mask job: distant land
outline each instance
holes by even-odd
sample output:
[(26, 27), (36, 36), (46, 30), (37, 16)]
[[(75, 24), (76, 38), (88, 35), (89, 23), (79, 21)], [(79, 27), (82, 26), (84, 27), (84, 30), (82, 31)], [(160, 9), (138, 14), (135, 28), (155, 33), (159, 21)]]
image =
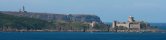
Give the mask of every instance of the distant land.
[(93, 30), (100, 31), (107, 31), (109, 26), (103, 23), (102, 22), (100, 19), (101, 18), (95, 15), (91, 15), (77, 14), (58, 14), (44, 13), (28, 12), (22, 12), (24, 11), (19, 12), (9, 11), (0, 11), (0, 16), (1, 14), (0, 19), (1, 17), (0, 22), (1, 20), (0, 24), (1, 23), (0, 27), (0, 31), (82, 31), (87, 32), (85, 31), (90, 31), (90, 27), (89, 27), (92, 22), (98, 23), (97, 24), (93, 29)]
[[(137, 21), (133, 19), (135, 18), (131, 16), (128, 18), (128, 22), (121, 22), (115, 21), (111, 24), (113, 25), (105, 23), (101, 21), (100, 17), (96, 16), (96, 15), (74, 14), (61, 14), (45, 13), (29, 12), (22, 10), (24, 11), (0, 11), (0, 31), (8, 32), (12, 31), (11, 32), (15, 31), (18, 32), (33, 32), (31, 31), (37, 32), (35, 31), (41, 32), (45, 31), (52, 32), (62, 32), (60, 31), (65, 32), (147, 32), (145, 31), (152, 32), (157, 32), (162, 30), (157, 29), (157, 27), (155, 26), (151, 26), (150, 24), (143, 21)], [(163, 29), (162, 31), (164, 31)]]
[(67, 22), (72, 21), (85, 22), (90, 22), (94, 21), (100, 23), (102, 22), (100, 18), (101, 17), (99, 17), (95, 15), (79, 14), (58, 14), (48, 13), (44, 13), (30, 12), (21, 12), (7, 11), (0, 11), (1, 13), (11, 15), (23, 17), (35, 18), (48, 21), (63, 21)]

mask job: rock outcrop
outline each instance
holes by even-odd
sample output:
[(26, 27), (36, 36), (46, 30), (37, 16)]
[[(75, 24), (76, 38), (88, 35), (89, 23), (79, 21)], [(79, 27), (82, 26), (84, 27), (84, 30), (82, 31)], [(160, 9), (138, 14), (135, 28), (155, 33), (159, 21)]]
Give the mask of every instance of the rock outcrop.
[(28, 12), (18, 12), (4, 11), (0, 11), (1, 13), (6, 14), (17, 16), (21, 16), (26, 17), (35, 18), (48, 21), (57, 21), (57, 20), (69, 22), (71, 21), (80, 22), (90, 22), (94, 21), (100, 23), (101, 23), (103, 22), (99, 19), (101, 18), (95, 15), (91, 15), (77, 14), (55, 14), (51, 13), (53, 14), (49, 13), (42, 13)]

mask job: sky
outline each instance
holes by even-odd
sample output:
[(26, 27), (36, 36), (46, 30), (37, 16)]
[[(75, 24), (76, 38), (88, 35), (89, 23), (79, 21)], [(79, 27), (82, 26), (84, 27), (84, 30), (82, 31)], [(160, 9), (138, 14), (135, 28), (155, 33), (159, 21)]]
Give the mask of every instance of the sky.
[(142, 20), (147, 22), (156, 23), (166, 23), (166, 0), (0, 0), (0, 11), (19, 11), (19, 10), (24, 4), (26, 11), (31, 12), (39, 12), (50, 13), (67, 14), (85, 14), (96, 15), (100, 17), (103, 22), (111, 22), (115, 20), (122, 21), (127, 21), (128, 17), (128, 16), (132, 16), (135, 17), (136, 20), (142, 21)]

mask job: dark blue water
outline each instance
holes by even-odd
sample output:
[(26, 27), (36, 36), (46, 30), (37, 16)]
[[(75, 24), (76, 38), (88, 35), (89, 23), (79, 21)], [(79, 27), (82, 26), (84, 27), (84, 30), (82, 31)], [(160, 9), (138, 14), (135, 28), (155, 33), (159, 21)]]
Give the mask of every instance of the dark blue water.
[(120, 33), (106, 32), (96, 32), (92, 33), (86, 32), (1, 32), (0, 35), (0, 37), (1, 35), (0, 40), (166, 40), (166, 33)]
[[(92, 32), (94, 33), (88, 32), (0, 32), (0, 40), (166, 40), (166, 33), (159, 33), (161, 32), (155, 33), (123, 33), (125, 32), (121, 33), (109, 32)], [(166, 25), (164, 24), (154, 24), (152, 25), (159, 26), (159, 28), (164, 29), (166, 29)]]

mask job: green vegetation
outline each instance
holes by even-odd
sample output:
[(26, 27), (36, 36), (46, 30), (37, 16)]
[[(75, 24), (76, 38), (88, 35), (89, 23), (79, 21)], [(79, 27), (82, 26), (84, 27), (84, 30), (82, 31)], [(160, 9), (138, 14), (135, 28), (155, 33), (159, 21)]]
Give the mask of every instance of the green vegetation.
[(84, 31), (88, 29), (89, 28), (89, 24), (84, 23), (80, 22), (70, 22), (58, 21), (53, 21), (55, 22), (51, 22), (56, 25), (58, 31), (59, 30), (84, 30)]
[(3, 30), (17, 30), (15, 29), (20, 30), (24, 29), (29, 30), (37, 30), (44, 29), (48, 28), (52, 26), (53, 28), (53, 24), (49, 23), (49, 22), (37, 19), (24, 17), (21, 17), (9, 15), (0, 13), (0, 26), (1, 30), (0, 28), (1, 32)]
[[(38, 19), (25, 17), (17, 16), (9, 15), (1, 13), (0, 14), (0, 31), (9, 31), (24, 30), (28, 30), (26, 31), (31, 30), (48, 30), (46, 31), (50, 30), (65, 31), (71, 30), (74, 31), (81, 31), (79, 30), (85, 31), (89, 30), (90, 26), (89, 27), (89, 23), (81, 22), (67, 22), (60, 20), (62, 21), (54, 20), (48, 22), (48, 21)], [(93, 26), (93, 29), (98, 30), (105, 30), (108, 28), (106, 27), (102, 27), (104, 26), (100, 24), (96, 24), (94, 28)]]

